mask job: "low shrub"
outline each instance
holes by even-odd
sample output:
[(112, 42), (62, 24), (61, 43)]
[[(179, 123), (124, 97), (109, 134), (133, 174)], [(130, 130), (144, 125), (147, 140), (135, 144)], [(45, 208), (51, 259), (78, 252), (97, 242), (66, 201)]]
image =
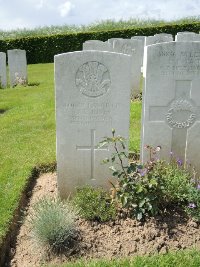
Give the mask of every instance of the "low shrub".
[(87, 220), (96, 220), (102, 222), (104, 222), (115, 218), (116, 214), (116, 209), (114, 203), (111, 203), (111, 200), (109, 196), (103, 189), (99, 188), (93, 188), (89, 186), (85, 186), (85, 187), (77, 189), (77, 191), (75, 195), (72, 200), (73, 205), (79, 210), (79, 215)]
[(29, 221), (31, 225), (32, 231), (32, 236), (36, 243), (47, 249), (54, 253), (59, 253), (63, 251), (72, 247), (74, 243), (74, 239), (76, 235), (75, 220), (76, 216), (76, 212), (74, 208), (67, 202), (63, 202), (58, 198), (54, 199), (50, 198), (43, 198), (35, 204), (31, 213)]
[[(147, 216), (152, 216), (178, 206), (187, 210), (188, 214), (200, 219), (200, 213), (196, 211), (196, 215), (194, 214), (198, 206), (200, 212), (200, 193), (191, 181), (191, 176), (195, 174), (191, 171), (192, 169), (190, 165), (184, 165), (180, 159), (176, 159), (173, 155), (173, 153), (170, 153), (170, 161), (169, 163), (163, 160), (158, 160), (157, 155), (162, 148), (158, 145), (155, 149), (149, 145), (145, 148), (149, 150), (149, 160), (145, 164), (141, 164), (135, 161), (128, 164), (127, 163), (128, 154), (126, 152), (125, 139), (120, 136), (115, 136), (115, 129), (112, 132), (112, 137), (106, 137), (100, 144), (100, 146), (111, 145), (114, 147), (114, 152), (110, 158), (103, 161), (106, 162), (112, 163), (111, 169), (114, 177), (117, 177), (116, 184), (112, 183), (114, 192), (113, 197), (116, 201), (119, 201), (122, 207), (127, 209), (129, 214), (135, 217), (139, 220), (143, 219)], [(191, 209), (192, 205), (188, 204), (194, 202), (195, 208)]]
[(190, 188), (188, 196), (188, 202), (185, 208), (186, 213), (190, 216), (195, 220), (199, 222), (200, 222), (200, 186), (198, 183), (198, 185), (191, 188)]
[(187, 167), (182, 164), (182, 161), (171, 156), (171, 159), (169, 163), (165, 161), (161, 160), (157, 160), (154, 165), (154, 167), (151, 172), (152, 177), (158, 176), (161, 181), (162, 185), (162, 207), (165, 208), (169, 206), (173, 206), (177, 205), (181, 206), (187, 203), (188, 196), (189, 192), (193, 186), (191, 183), (191, 173)]

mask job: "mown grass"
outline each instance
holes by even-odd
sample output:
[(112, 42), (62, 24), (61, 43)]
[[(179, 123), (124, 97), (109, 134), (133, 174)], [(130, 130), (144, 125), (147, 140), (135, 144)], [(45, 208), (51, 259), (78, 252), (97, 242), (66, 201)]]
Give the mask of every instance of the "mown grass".
[(172, 252), (164, 255), (146, 256), (140, 256), (128, 259), (118, 259), (110, 261), (108, 260), (93, 260), (88, 262), (84, 261), (81, 261), (73, 263), (69, 263), (61, 265), (46, 265), (49, 267), (104, 267), (199, 267), (200, 265), (200, 252), (196, 250), (192, 250), (188, 251), (184, 251)]
[[(18, 204), (22, 192), (34, 167), (40, 164), (47, 164), (56, 161), (55, 150), (55, 136), (54, 85), (53, 64), (28, 65), (29, 83), (32, 86), (22, 87), (18, 86), (14, 88), (0, 90), (0, 110), (6, 111), (0, 113), (0, 202), (0, 243), (8, 229), (8, 226), (11, 221), (13, 213)], [(130, 150), (139, 149), (140, 112), (141, 108), (141, 104), (139, 102), (131, 105), (131, 125), (130, 129), (131, 135)]]
[(39, 86), (18, 87), (11, 89), (0, 90), (0, 109), (8, 110), (0, 115), (0, 201), (0, 243), (7, 230), (14, 211), (18, 204), (21, 193), (34, 166), (43, 163), (50, 163), (55, 161), (55, 126), (53, 78), (53, 64), (37, 65), (28, 66), (29, 78), (29, 83), (34, 84), (39, 81)]
[(166, 24), (171, 24), (175, 23), (178, 24), (187, 23), (200, 22), (200, 16), (195, 17), (188, 17), (182, 18), (177, 20), (169, 21), (150, 19), (138, 19), (132, 18), (125, 20), (107, 20), (99, 21), (92, 23), (88, 25), (78, 25), (80, 26), (74, 25), (52, 26), (38, 27), (34, 29), (21, 29), (6, 31), (0, 30), (0, 39), (8, 39), (6, 38), (13, 39), (33, 36), (37, 36), (57, 34), (64, 34), (78, 32), (101, 31), (120, 29), (124, 29), (138, 27), (156, 26), (160, 26)]

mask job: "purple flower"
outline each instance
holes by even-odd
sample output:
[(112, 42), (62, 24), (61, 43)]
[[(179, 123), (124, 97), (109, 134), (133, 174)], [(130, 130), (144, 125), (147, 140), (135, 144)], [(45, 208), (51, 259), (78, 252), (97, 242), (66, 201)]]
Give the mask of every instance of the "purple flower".
[(189, 203), (188, 207), (194, 209), (192, 208), (196, 208), (196, 205), (193, 203)]
[(145, 176), (147, 172), (147, 171), (146, 167), (145, 169), (140, 169), (138, 170), (141, 176)]
[(181, 159), (178, 159), (177, 162), (178, 165), (181, 166), (182, 166), (183, 163)]
[(200, 191), (200, 184), (198, 184), (197, 186), (197, 190), (198, 188)]

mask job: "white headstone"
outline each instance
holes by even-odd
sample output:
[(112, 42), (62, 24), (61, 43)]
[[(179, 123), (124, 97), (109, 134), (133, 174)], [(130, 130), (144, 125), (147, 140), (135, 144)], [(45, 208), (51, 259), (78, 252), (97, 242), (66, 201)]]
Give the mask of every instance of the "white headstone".
[(77, 51), (79, 52), (68, 53), (55, 56), (55, 75), (56, 97), (56, 119), (57, 141), (57, 159), (58, 181), (58, 189), (61, 197), (66, 197), (75, 191), (75, 188), (88, 184), (94, 186), (101, 186), (105, 188), (110, 188), (108, 180), (110, 173), (108, 166), (102, 165), (102, 160), (109, 156), (113, 151), (109, 151), (107, 147), (98, 148), (98, 143), (106, 136), (111, 136), (111, 128), (116, 129), (116, 133), (128, 138), (129, 134), (130, 93), (130, 78), (131, 56), (111, 52), (91, 51)]
[(131, 96), (132, 98), (136, 96), (140, 91), (141, 68), (141, 61), (143, 50), (142, 43), (140, 40), (128, 39), (124, 39), (120, 40), (115, 40), (113, 46), (113, 50), (120, 53), (127, 54), (132, 56), (131, 76)]
[(117, 40), (123, 40), (123, 38), (111, 38), (107, 40), (108, 43), (112, 45), (113, 48), (114, 41)]
[(83, 43), (83, 50), (91, 50), (106, 51), (112, 51), (112, 45), (110, 43), (101, 41), (94, 40), (90, 40)]
[(143, 110), (142, 135), (141, 158), (143, 162), (149, 160), (148, 152), (144, 149), (144, 145), (161, 146), (161, 157), (169, 161), (171, 151), (177, 157), (184, 161), (188, 159), (200, 172), (200, 155), (199, 151), (200, 143), (200, 59), (200, 42), (173, 42), (169, 43), (163, 43), (146, 47), (147, 57), (145, 88), (143, 94)]
[(11, 87), (12, 87), (18, 84), (27, 84), (28, 80), (27, 73), (27, 69), (26, 50), (14, 49), (12, 50), (8, 50), (8, 63), (9, 69), (10, 83)]
[(169, 42), (173, 41), (173, 37), (171, 36), (162, 35), (158, 34), (159, 35), (151, 36), (147, 36), (145, 39), (145, 46), (164, 42)]
[(175, 38), (176, 41), (187, 42), (196, 41), (200, 41), (200, 34), (192, 33), (191, 32), (189, 33), (177, 34)]
[(6, 66), (6, 53), (2, 52), (0, 52), (0, 88), (6, 88), (7, 86), (7, 81)]
[(143, 47), (142, 51), (141, 62), (141, 68), (143, 66), (143, 62), (144, 50), (145, 36), (134, 36), (132, 37), (131, 38), (131, 39), (136, 40), (140, 40), (142, 43), (142, 47)]
[(158, 34), (154, 34), (154, 36), (165, 36), (172, 37), (173, 38), (172, 34), (164, 33), (160, 33)]

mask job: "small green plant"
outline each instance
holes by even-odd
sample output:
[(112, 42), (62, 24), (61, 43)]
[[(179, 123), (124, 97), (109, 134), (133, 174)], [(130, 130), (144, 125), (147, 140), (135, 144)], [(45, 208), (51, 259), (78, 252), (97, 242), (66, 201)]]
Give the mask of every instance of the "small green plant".
[(135, 161), (127, 164), (127, 160), (128, 156), (126, 152), (125, 139), (120, 136), (115, 136), (115, 131), (113, 128), (112, 133), (112, 137), (105, 137), (101, 143), (100, 141), (100, 146), (111, 145), (114, 147), (114, 152), (110, 159), (104, 159), (105, 164), (108, 162), (112, 163), (111, 169), (113, 176), (117, 178), (116, 184), (112, 184), (114, 192), (113, 197), (121, 203), (122, 207), (127, 209), (129, 213), (139, 220), (147, 216), (151, 216), (164, 211), (168, 208), (172, 208), (174, 206), (178, 206), (183, 207), (188, 201), (189, 193), (193, 187), (190, 181), (191, 179), (191, 170), (189, 170), (188, 166), (183, 166), (181, 159), (175, 159), (171, 152), (170, 155), (171, 159), (169, 163), (158, 159), (158, 154), (161, 149), (161, 145), (154, 148), (148, 145), (146, 147), (149, 152), (149, 160), (145, 164), (141, 164)]
[(103, 189), (99, 188), (94, 188), (90, 186), (85, 186), (85, 187), (77, 189), (77, 191), (75, 195), (72, 200), (73, 203), (79, 211), (80, 216), (88, 220), (96, 220), (102, 222), (104, 222), (115, 218), (116, 214), (116, 209), (114, 203), (111, 203), (111, 200), (108, 194)]
[(122, 207), (127, 209), (130, 214), (140, 220), (147, 215), (155, 215), (159, 210), (159, 206), (161, 197), (162, 189), (162, 185), (159, 180), (157, 176), (153, 176), (150, 171), (154, 168), (155, 163), (154, 161), (150, 161), (144, 166), (136, 162), (134, 162), (127, 164), (128, 155), (126, 152), (125, 139), (120, 136), (115, 136), (115, 131), (113, 128), (112, 133), (112, 137), (105, 137), (101, 143), (100, 141), (100, 146), (108, 145), (112, 144), (114, 147), (114, 152), (110, 159), (105, 159), (104, 163), (110, 162), (113, 164), (110, 168), (112, 171), (114, 177), (117, 177), (116, 185), (112, 184), (114, 191), (113, 197), (121, 203)]
[(76, 212), (74, 208), (68, 202), (64, 202), (57, 198), (54, 199), (50, 198), (43, 198), (34, 205), (29, 221), (31, 225), (32, 231), (32, 236), (37, 243), (48, 250), (54, 253), (58, 253), (62, 252), (67, 249), (72, 247), (74, 243), (74, 239), (76, 235), (75, 220), (76, 216)]
[(191, 179), (191, 183), (193, 183), (193, 187), (190, 188), (188, 193), (187, 204), (186, 206), (185, 204), (185, 210), (187, 214), (195, 220), (199, 222), (200, 222), (200, 183), (194, 179)]
[(187, 201), (188, 195), (190, 190), (193, 186), (190, 181), (191, 179), (191, 170), (187, 167), (189, 166), (184, 165), (180, 159), (176, 159), (173, 155), (174, 154), (170, 153), (170, 161), (168, 164), (166, 161), (160, 160), (157, 161), (151, 173), (152, 177), (158, 176), (161, 181), (162, 179), (162, 207), (165, 208), (169, 206), (175, 206), (179, 205), (180, 206), (184, 205)]

